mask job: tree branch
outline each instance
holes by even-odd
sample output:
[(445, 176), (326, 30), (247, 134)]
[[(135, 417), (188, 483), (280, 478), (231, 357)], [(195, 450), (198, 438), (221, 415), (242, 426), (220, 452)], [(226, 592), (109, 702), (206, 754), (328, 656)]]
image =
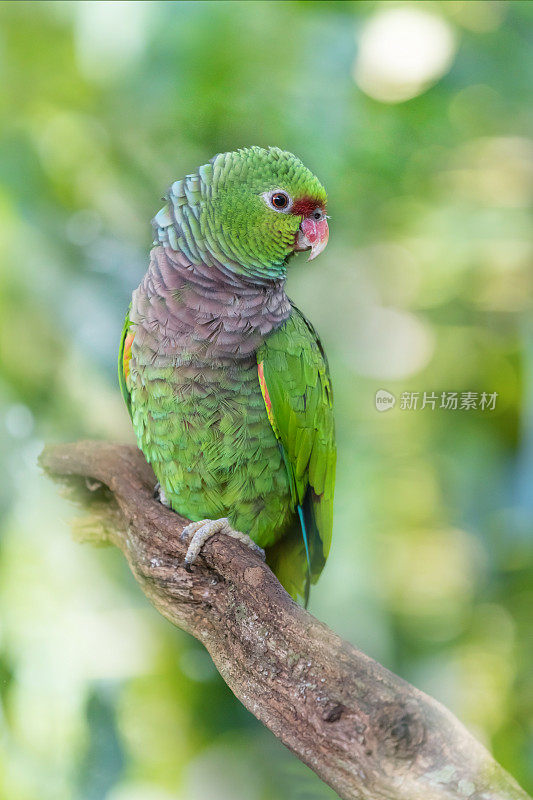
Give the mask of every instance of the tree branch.
[(191, 574), (182, 567), (186, 548), (178, 536), (187, 521), (164, 507), (153, 496), (155, 477), (139, 451), (132, 447), (93, 442), (47, 447), (39, 459), (46, 472), (72, 489), (83, 489), (83, 501), (92, 516), (83, 525), (85, 536), (110, 540), (122, 550), (139, 584), (153, 605), (172, 623), (192, 634), (206, 646), (219, 672), (239, 700), (293, 752), (344, 799), (395, 800), (524, 800), (527, 795), (445, 708), (350, 645), (291, 600), (268, 567), (251, 550), (235, 540), (218, 535), (209, 540)]

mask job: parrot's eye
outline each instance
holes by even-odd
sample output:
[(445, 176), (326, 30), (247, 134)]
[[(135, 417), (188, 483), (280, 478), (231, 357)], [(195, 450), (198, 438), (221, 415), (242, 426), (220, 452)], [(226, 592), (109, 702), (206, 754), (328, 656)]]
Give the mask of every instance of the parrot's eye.
[(292, 201), (290, 197), (286, 192), (279, 190), (275, 190), (271, 192), (263, 194), (263, 196), (268, 205), (274, 210), (282, 212), (287, 212), (290, 208), (292, 204)]
[(283, 193), (280, 192), (273, 194), (271, 200), (272, 204), (278, 209), (283, 209), (287, 207), (289, 203), (289, 199), (287, 195)]

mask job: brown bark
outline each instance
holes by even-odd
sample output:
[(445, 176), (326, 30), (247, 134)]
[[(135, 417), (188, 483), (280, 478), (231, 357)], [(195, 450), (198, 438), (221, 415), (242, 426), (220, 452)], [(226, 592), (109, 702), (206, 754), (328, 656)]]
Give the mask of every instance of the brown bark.
[(92, 538), (107, 538), (122, 550), (140, 586), (154, 606), (174, 624), (192, 634), (206, 646), (218, 670), (238, 699), (305, 763), (344, 799), (365, 798), (372, 800), (510, 800), (528, 796), (447, 709), (341, 639), (291, 599), (268, 568), (247, 546), (219, 534), (207, 542), (191, 574), (183, 568), (185, 549), (178, 536), (187, 521), (153, 500), (154, 476), (138, 449), (92, 441), (46, 448), (40, 458), (42, 467), (53, 477), (72, 487), (86, 487), (83, 500), (91, 515), (83, 526)]

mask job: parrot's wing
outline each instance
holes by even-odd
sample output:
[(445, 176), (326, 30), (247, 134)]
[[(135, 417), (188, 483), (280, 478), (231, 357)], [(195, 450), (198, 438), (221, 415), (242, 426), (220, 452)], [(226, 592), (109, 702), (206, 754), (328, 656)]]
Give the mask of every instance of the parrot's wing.
[(281, 328), (268, 336), (258, 352), (258, 374), (269, 419), (281, 446), (291, 485), (292, 500), (300, 518), (301, 530), (281, 540), (269, 554), (269, 561), (281, 581), (292, 594), (304, 594), (307, 601), (310, 581), (315, 583), (324, 566), (331, 543), (336, 454), (331, 384), (327, 361), (319, 339), (312, 326), (294, 305), (291, 315)]
[(120, 342), (118, 365), (118, 376), (121, 392), (131, 417), (131, 399), (129, 385), (129, 363), (131, 359), (131, 347), (133, 340), (133, 335), (130, 330), (129, 308), (125, 320)]

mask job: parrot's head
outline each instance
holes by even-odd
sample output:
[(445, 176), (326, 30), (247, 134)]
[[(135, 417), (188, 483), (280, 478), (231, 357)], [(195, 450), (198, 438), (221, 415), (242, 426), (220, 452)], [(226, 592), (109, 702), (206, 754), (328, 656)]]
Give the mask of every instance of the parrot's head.
[[(179, 241), (180, 247), (191, 237), (195, 241), (199, 255), (207, 249), (212, 256), (233, 271), (263, 280), (284, 277), (288, 258), (297, 251), (310, 250), (309, 260), (315, 258), (326, 246), (329, 234), (326, 212), (326, 191), (316, 177), (294, 154), (275, 148), (251, 147), (218, 155), (192, 175), (172, 185), (167, 205), (155, 218), (155, 226), (160, 230), (159, 240), (168, 243), (170, 237), (162, 238), (162, 223), (171, 221), (183, 234)], [(190, 247), (187, 256), (195, 256)]]

